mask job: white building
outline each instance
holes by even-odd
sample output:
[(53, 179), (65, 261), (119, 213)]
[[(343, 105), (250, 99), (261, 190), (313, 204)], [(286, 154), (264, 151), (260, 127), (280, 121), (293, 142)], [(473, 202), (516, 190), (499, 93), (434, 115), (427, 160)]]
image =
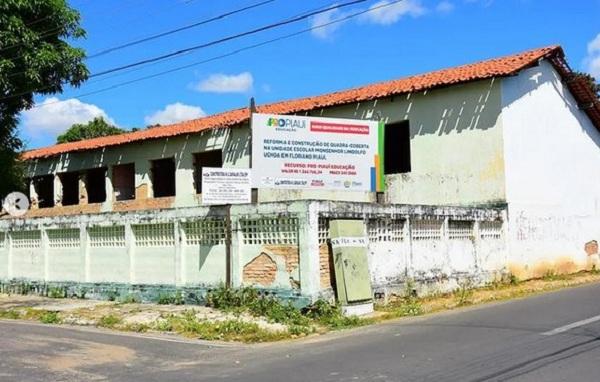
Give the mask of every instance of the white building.
[[(259, 106), (257, 112), (272, 114), (288, 114), (383, 120), (386, 124), (386, 156), (384, 165), (387, 189), (383, 195), (367, 192), (335, 192), (316, 190), (296, 190), (258, 189), (255, 200), (260, 203), (300, 200), (325, 200), (402, 205), (450, 206), (504, 209), (507, 217), (504, 236), (508, 248), (492, 262), (497, 271), (504, 267), (521, 277), (539, 276), (549, 271), (568, 272), (587, 267), (597, 249), (593, 241), (600, 239), (600, 177), (595, 176), (600, 166), (600, 104), (592, 90), (568, 68), (561, 47), (553, 46), (472, 64), (319, 96)], [(24, 157), (29, 164), (31, 197), (34, 205), (24, 222), (48, 222), (70, 215), (192, 207), (200, 205), (201, 182), (198, 175), (201, 166), (250, 167), (249, 109), (238, 109), (201, 119), (114, 136), (52, 146), (27, 152)], [(14, 230), (15, 223), (4, 222), (6, 230)], [(447, 234), (448, 222), (439, 228)]]

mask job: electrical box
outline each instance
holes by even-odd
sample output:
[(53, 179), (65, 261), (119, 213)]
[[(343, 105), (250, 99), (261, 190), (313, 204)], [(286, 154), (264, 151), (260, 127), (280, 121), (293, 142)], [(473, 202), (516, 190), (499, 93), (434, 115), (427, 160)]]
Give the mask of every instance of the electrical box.
[[(372, 310), (373, 294), (372, 296), (371, 280), (368, 265), (368, 238), (366, 234), (365, 225), (362, 220), (332, 220), (330, 223), (330, 229), (331, 245), (333, 254), (338, 298), (343, 307), (360, 306), (364, 307), (351, 314), (362, 314)], [(345, 311), (352, 311), (352, 309), (345, 309)]]

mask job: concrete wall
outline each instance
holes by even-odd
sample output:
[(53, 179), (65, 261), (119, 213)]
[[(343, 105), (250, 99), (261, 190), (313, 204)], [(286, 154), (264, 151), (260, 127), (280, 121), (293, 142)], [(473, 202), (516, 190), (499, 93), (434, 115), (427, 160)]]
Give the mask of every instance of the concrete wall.
[(8, 272), (8, 241), (5, 233), (0, 233), (0, 279), (5, 279), (9, 277)]
[[(326, 242), (328, 220), (340, 218), (344, 219), (351, 218), (364, 220), (369, 241), (368, 247), (369, 267), (372, 283), (376, 292), (402, 292), (407, 280), (414, 280), (421, 292), (428, 293), (449, 291), (457, 287), (465, 278), (476, 284), (484, 283), (502, 275), (506, 268), (505, 222), (503, 210), (453, 207), (441, 207), (392, 205), (388, 206), (358, 203), (318, 203), (320, 244)], [(455, 222), (461, 222), (458, 230)], [(465, 229), (463, 223), (468, 223)]]
[[(409, 278), (446, 288), (452, 288), (461, 276), (486, 280), (502, 272), (504, 267), (502, 211), (493, 209), (477, 209), (450, 207), (388, 206), (374, 204), (306, 201), (231, 206), (229, 214), (233, 228), (228, 235), (226, 207), (207, 208), (200, 207), (154, 211), (93, 214), (72, 216), (0, 220), (0, 231), (10, 238), (6, 259), (0, 263), (0, 283), (12, 280), (43, 283), (64, 283), (111, 291), (119, 285), (140, 286), (147, 288), (211, 288), (227, 280), (226, 243), (230, 234), (231, 242), (230, 280), (233, 287), (247, 285), (265, 289), (286, 297), (303, 298), (313, 301), (321, 295), (331, 295), (333, 283), (333, 264), (327, 243), (329, 236), (328, 222), (332, 219), (359, 219), (365, 222), (369, 238), (369, 264), (372, 281), (376, 288), (390, 289), (399, 286)], [(492, 242), (479, 233), (477, 227), (483, 223), (496, 224), (495, 233), (500, 240)], [(452, 228), (454, 220), (471, 222), (469, 227), (458, 239)], [(480, 259), (489, 257), (492, 249), (497, 251), (497, 267), (482, 267)]]
[(539, 276), (551, 269), (560, 272), (569, 272), (589, 266), (589, 259), (584, 249), (586, 243), (600, 239), (600, 179), (597, 175), (600, 168), (600, 133), (577, 104), (550, 63), (543, 60), (539, 66), (526, 70), (515, 77), (507, 78), (502, 81), (502, 123), (504, 127), (504, 143), (506, 170), (506, 198), (508, 203), (510, 264), (513, 272), (522, 277)]

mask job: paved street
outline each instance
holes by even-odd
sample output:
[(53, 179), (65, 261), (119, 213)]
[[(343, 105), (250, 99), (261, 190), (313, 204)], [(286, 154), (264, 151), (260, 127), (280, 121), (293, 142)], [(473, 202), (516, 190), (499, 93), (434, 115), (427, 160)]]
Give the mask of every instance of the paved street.
[(526, 299), (473, 308), (426, 317), (406, 320), (294, 342), (252, 346), (234, 345), (215, 346), (205, 343), (181, 341), (167, 337), (156, 338), (6, 321), (0, 321), (0, 381), (213, 381), (218, 380), (256, 382), (277, 381), (507, 381), (597, 381), (600, 367), (600, 284), (567, 290)]

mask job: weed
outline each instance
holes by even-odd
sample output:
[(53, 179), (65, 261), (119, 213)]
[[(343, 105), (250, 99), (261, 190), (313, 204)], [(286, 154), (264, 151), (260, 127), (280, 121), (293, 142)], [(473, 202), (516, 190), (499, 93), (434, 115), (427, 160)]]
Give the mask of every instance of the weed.
[(157, 299), (157, 303), (160, 305), (183, 305), (185, 301), (181, 292), (177, 291), (175, 294), (161, 293), (159, 295)]
[(169, 332), (173, 331), (173, 329), (172, 316), (166, 318), (160, 319), (155, 323), (155, 327), (158, 331)]
[(16, 310), (12, 309), (8, 309), (10, 310), (0, 311), (0, 318), (3, 319), (19, 319), (21, 316), (20, 312)]
[(140, 301), (139, 297), (133, 294), (128, 294), (124, 296), (120, 299), (121, 304), (122, 303), (127, 304), (139, 303)]
[(150, 328), (150, 326), (146, 324), (140, 323), (133, 323), (126, 325), (123, 329), (126, 331), (141, 333), (148, 331)]
[(597, 268), (596, 264), (593, 264), (591, 269), (590, 272), (591, 274), (595, 275), (600, 274), (600, 270)]
[(98, 323), (98, 326), (106, 328), (113, 328), (122, 322), (122, 320), (120, 317), (113, 314), (109, 314), (102, 317), (100, 319)]
[(473, 282), (471, 278), (466, 278), (458, 282), (459, 287), (455, 293), (455, 296), (457, 301), (457, 305), (460, 306), (468, 305), (472, 303), (471, 298), (472, 300), (473, 294)]
[(292, 325), (288, 326), (288, 333), (293, 336), (305, 336), (315, 332), (315, 331), (314, 327), (303, 326), (299, 325)]
[(44, 313), (43, 311), (39, 317), (39, 321), (45, 324), (57, 324), (61, 322), (61, 320), (58, 314), (58, 312), (46, 311)]
[(206, 298), (208, 306), (225, 311), (231, 311), (247, 306), (251, 303), (256, 301), (259, 297), (258, 291), (254, 288), (249, 287), (237, 288), (235, 289), (226, 287), (223, 283), (215, 289), (208, 292)]
[(417, 296), (414, 280), (408, 279), (405, 283), (404, 300), (401, 306), (400, 311), (403, 316), (417, 316), (422, 314), (423, 312), (422, 306)]
[(116, 301), (119, 296), (119, 294), (117, 290), (112, 290), (107, 292), (107, 297), (108, 301)]
[(547, 281), (553, 281), (560, 280), (565, 278), (564, 276), (559, 274), (553, 269), (548, 269), (544, 274), (542, 277), (542, 280)]
[(248, 309), (253, 316), (265, 316), (269, 321), (284, 324), (307, 326), (310, 324), (310, 320), (306, 316), (302, 315), (301, 311), (295, 307), (289, 301), (286, 305), (277, 299), (272, 297), (261, 297), (249, 303)]
[(67, 297), (67, 293), (66, 288), (60, 287), (50, 287), (48, 290), (48, 297), (58, 299), (65, 298)]

